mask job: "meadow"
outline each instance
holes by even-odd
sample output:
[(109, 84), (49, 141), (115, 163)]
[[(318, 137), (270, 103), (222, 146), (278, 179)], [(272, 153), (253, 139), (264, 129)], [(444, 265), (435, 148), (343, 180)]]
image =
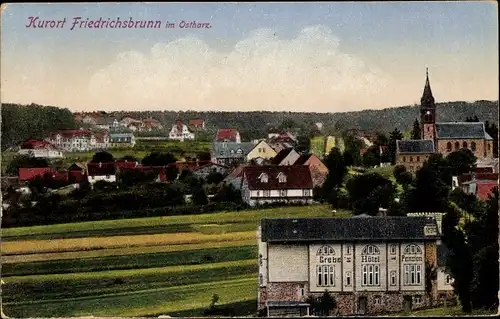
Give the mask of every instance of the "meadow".
[[(157, 316), (161, 314), (176, 316), (201, 316), (210, 303), (213, 294), (219, 295), (221, 305), (234, 308), (236, 315), (254, 315), (257, 308), (257, 251), (256, 230), (261, 218), (290, 217), (329, 217), (333, 214), (324, 204), (299, 207), (287, 207), (235, 212), (226, 212), (197, 215), (114, 220), (4, 229), (2, 233), (2, 270), (3, 310), (6, 315), (16, 317), (105, 316)], [(335, 216), (350, 216), (349, 212), (337, 212)]]

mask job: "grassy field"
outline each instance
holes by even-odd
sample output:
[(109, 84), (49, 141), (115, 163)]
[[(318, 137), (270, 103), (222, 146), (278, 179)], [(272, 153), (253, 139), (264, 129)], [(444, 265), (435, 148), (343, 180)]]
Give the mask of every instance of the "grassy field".
[(392, 314), (389, 316), (413, 316), (432, 317), (437, 316), (435, 317), (442, 316), (475, 316), (488, 315), (492, 315), (496, 314), (496, 311), (480, 310), (475, 310), (469, 314), (464, 313), (458, 305), (453, 307), (447, 307), (431, 308), (422, 310), (418, 310), (410, 312), (404, 312)]
[[(332, 216), (328, 206), (314, 205), (302, 207), (293, 207), (185, 216), (176, 216), (65, 224), (6, 229), (2, 233), (2, 249), (3, 310), (6, 315), (15, 317), (100, 316), (144, 316), (166, 314), (173, 316), (201, 316), (210, 303), (213, 294), (220, 295), (220, 304), (234, 307), (237, 315), (251, 315), (256, 312), (257, 284), (257, 261), (256, 228), (262, 217), (323, 217)], [(349, 216), (349, 212), (337, 212), (336, 216)]]

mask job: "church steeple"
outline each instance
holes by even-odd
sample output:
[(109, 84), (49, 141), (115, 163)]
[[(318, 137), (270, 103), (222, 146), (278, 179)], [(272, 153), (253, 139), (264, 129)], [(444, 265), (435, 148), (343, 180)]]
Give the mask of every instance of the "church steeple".
[(424, 107), (435, 108), (434, 99), (430, 85), (429, 77), (428, 72), (428, 68), (426, 68), (426, 80), (421, 100), (421, 104), (423, 108)]

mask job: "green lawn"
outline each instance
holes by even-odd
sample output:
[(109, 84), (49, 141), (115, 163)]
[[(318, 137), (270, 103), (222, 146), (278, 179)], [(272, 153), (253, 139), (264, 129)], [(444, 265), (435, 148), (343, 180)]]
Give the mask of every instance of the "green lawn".
[(444, 307), (432, 308), (420, 310), (409, 312), (402, 312), (389, 315), (392, 316), (418, 316), (427, 317), (427, 316), (431, 317), (436, 316), (436, 317), (441, 316), (464, 316), (468, 315), (471, 316), (492, 315), (496, 314), (496, 311), (480, 310), (475, 310), (469, 314), (464, 313), (458, 305), (453, 307)]
[[(332, 216), (329, 206), (313, 205), (300, 207), (289, 207), (196, 215), (114, 220), (5, 229), (2, 235), (2, 280), (6, 283), (2, 286), (3, 310), (6, 315), (14, 317), (75, 316), (157, 316), (161, 314), (176, 316), (202, 316), (209, 304), (213, 294), (219, 294), (221, 306), (235, 308), (237, 316), (252, 315), (256, 312), (257, 286), (257, 251), (256, 230), (261, 218), (292, 217), (323, 217)], [(338, 217), (350, 216), (349, 212), (336, 212)]]
[(394, 182), (395, 182), (395, 179), (393, 174), (394, 168), (396, 166), (388, 166), (384, 167), (381, 167), (371, 168), (366, 171), (372, 173), (377, 173), (388, 179), (389, 179)]

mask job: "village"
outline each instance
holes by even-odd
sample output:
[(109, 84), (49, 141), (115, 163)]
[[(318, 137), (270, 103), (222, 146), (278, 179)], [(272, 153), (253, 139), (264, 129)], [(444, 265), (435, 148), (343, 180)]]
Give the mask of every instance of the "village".
[[(487, 133), (483, 121), (436, 122), (438, 112), (427, 73), (421, 99), (419, 121), (414, 136), (380, 144), (375, 134), (351, 130), (351, 136), (360, 143), (359, 156), (372, 152), (379, 153), (380, 159), (364, 168), (346, 164), (346, 141), (334, 136), (325, 136), (319, 150), (305, 149), (299, 145), (297, 131), (272, 129), (259, 139), (244, 141), (236, 127), (219, 127), (206, 149), (198, 149), (193, 156), (178, 158), (170, 153), (157, 152), (152, 146), (141, 160), (136, 152), (138, 142), (155, 143), (165, 141), (174, 142), (179, 149), (197, 144), (197, 134), (205, 130), (205, 119), (179, 119), (174, 123), (163, 123), (153, 118), (135, 119), (131, 117), (118, 118), (100, 113), (74, 113), (75, 121), (87, 127), (77, 130), (56, 130), (43, 139), (29, 139), (10, 151), (18, 154), (11, 160), (19, 162), (16, 176), (2, 176), (3, 226), (16, 227), (106, 219), (215, 213), (233, 209), (234, 216), (244, 209), (256, 212), (274, 207), (299, 211), (327, 204), (329, 216), (290, 217), (285, 214), (272, 219), (262, 216), (257, 229), (258, 257), (258, 285), (257, 310), (260, 316), (361, 315), (407, 312), (441, 306), (451, 307), (460, 303), (453, 285), (454, 279), (447, 262), (449, 252), (444, 235), (445, 206), (426, 206), (425, 200), (436, 186), (424, 171), (443, 165), (454, 168), (448, 184), (441, 186), (463, 198), (486, 204), (498, 191), (498, 157), (494, 155), (494, 138)], [(91, 151), (92, 160), (75, 161), (57, 169), (45, 163)], [(383, 160), (381, 155), (395, 146), (393, 159)], [(411, 196), (415, 198), (406, 211), (399, 206)], [(155, 129), (171, 128), (168, 135), (154, 135)], [(153, 132), (153, 137), (136, 137), (137, 132)], [(127, 151), (126, 156), (114, 157), (114, 150)], [(346, 210), (355, 211), (351, 216), (341, 214)], [(390, 169), (388, 176), (379, 175), (385, 169)], [(436, 198), (447, 203), (447, 197)]]

